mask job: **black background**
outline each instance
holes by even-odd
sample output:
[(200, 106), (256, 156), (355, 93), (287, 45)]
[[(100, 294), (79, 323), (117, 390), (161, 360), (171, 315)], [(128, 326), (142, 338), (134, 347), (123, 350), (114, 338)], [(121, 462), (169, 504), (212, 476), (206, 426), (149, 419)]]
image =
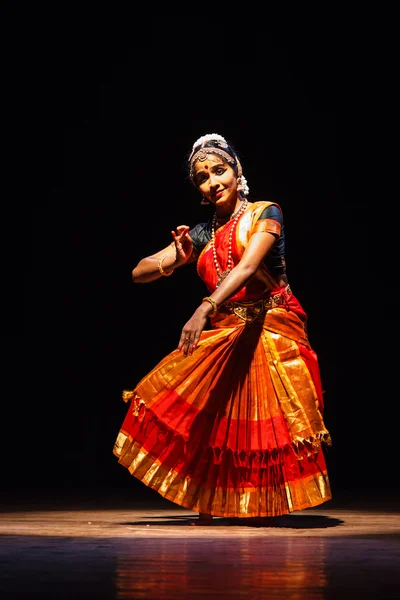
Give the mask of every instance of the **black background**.
[(133, 15), (46, 7), (7, 11), (2, 22), (7, 35), (4, 56), (5, 109), (3, 115), (8, 189), (4, 186), (2, 238), (3, 246), (4, 315), (1, 341), (3, 354), (2, 480), (4, 491), (24, 495), (33, 490), (96, 491), (139, 497), (146, 492), (113, 457), (112, 448), (127, 408), (120, 397), (123, 389), (134, 385), (162, 356), (176, 347), (180, 330), (204, 294), (194, 268), (188, 267), (149, 285), (132, 285), (130, 272), (139, 259), (170, 243), (170, 230), (180, 224), (193, 225), (211, 215), (211, 209), (200, 205), (200, 196), (186, 178), (185, 159), (195, 138), (214, 131), (227, 137), (239, 151), (252, 199), (276, 200), (281, 204), (285, 218), (288, 272), (291, 285), (309, 315), (309, 336), (319, 356), (325, 392), (326, 422), (334, 442), (326, 456), (334, 494), (395, 495), (398, 483), (398, 308), (396, 185), (398, 130), (395, 60), (397, 41), (391, 15), (356, 15), (320, 12), (232, 14), (231, 7), (198, 5), (193, 15)]

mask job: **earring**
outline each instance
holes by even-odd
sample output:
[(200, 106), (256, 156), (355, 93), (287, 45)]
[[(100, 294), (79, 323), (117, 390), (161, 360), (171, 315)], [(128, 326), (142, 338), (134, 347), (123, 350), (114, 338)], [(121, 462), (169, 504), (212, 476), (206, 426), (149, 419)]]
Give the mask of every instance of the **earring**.
[(246, 178), (242, 175), (237, 178), (237, 191), (242, 192), (243, 195), (245, 196), (249, 194), (249, 187), (248, 187)]
[(210, 204), (209, 200), (206, 199), (208, 198), (202, 197), (202, 199), (200, 203), (202, 205), (208, 205)]

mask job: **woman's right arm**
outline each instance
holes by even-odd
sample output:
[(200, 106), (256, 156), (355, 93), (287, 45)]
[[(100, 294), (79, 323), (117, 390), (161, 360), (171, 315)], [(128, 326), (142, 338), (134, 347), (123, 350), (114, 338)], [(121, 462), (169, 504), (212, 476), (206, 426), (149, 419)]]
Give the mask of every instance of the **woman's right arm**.
[(140, 260), (136, 267), (132, 271), (132, 280), (136, 283), (146, 283), (158, 279), (163, 276), (169, 276), (176, 268), (194, 260), (193, 251), (193, 244), (189, 233), (190, 227), (183, 225), (177, 227), (176, 231), (171, 231), (173, 239), (170, 245), (156, 253)]

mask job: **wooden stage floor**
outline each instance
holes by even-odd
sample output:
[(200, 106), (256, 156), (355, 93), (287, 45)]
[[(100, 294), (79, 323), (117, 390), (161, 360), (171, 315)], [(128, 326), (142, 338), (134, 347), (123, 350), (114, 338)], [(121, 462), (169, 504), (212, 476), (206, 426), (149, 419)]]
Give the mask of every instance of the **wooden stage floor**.
[(0, 600), (28, 599), (55, 600), (92, 598), (97, 600), (128, 599), (164, 600), (191, 599), (283, 599), (304, 600), (344, 598), (380, 600), (400, 598), (400, 508), (391, 501), (365, 504), (362, 499), (339, 502), (330, 501), (319, 507), (271, 519), (266, 523), (249, 520), (232, 521), (216, 518), (213, 525), (197, 527), (190, 524), (197, 515), (162, 499), (142, 504), (92, 498), (62, 501), (50, 494), (45, 501), (29, 500), (7, 501), (0, 508)]

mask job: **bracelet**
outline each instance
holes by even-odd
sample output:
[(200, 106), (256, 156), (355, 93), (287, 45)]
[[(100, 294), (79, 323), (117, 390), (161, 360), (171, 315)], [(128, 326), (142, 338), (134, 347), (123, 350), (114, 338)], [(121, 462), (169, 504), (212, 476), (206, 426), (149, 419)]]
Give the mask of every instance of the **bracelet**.
[(162, 268), (162, 264), (163, 262), (166, 257), (166, 255), (164, 255), (159, 259), (158, 264), (158, 269), (162, 276), (168, 276), (172, 275), (173, 271), (173, 269), (169, 270), (171, 271), (166, 271)]
[(217, 313), (218, 309), (217, 303), (210, 297), (204, 297), (202, 301), (202, 302), (206, 301), (210, 303), (212, 306), (212, 310), (209, 314), (209, 316), (213, 316)]

